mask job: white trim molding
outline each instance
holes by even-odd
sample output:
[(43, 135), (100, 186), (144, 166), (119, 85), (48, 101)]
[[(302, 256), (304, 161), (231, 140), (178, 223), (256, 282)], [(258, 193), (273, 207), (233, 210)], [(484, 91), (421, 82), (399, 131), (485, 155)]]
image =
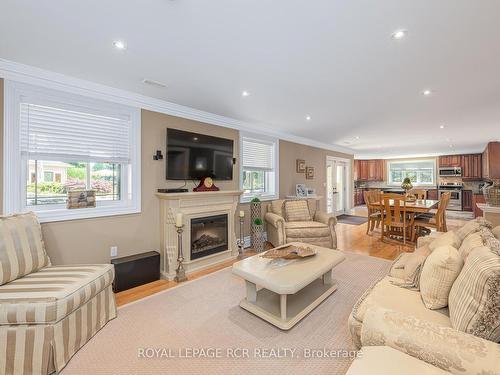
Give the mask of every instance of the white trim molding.
[(218, 115), (154, 98), (76, 78), (0, 58), (0, 77), (11, 80), (69, 92), (152, 111), (215, 125), (252, 133), (257, 133), (300, 144), (352, 155), (354, 150), (341, 146), (322, 142), (274, 130), (272, 125), (259, 123), (250, 123)]

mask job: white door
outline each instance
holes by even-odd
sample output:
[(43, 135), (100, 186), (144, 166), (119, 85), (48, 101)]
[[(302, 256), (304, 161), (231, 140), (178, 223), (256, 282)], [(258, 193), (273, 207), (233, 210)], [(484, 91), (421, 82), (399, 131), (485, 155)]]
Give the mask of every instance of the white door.
[(347, 191), (347, 162), (331, 159), (327, 159), (326, 173), (327, 181), (327, 213), (335, 213), (336, 216), (346, 213), (347, 207), (346, 203)]

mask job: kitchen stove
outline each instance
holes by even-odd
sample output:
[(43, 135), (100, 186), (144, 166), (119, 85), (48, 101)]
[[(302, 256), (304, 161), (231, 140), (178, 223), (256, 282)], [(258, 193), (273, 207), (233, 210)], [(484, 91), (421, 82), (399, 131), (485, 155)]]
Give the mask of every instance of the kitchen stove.
[(441, 183), (438, 187), (438, 197), (440, 198), (442, 194), (446, 192), (450, 192), (451, 194), (450, 200), (447, 209), (457, 211), (462, 211), (462, 194), (463, 184), (460, 182), (450, 182), (446, 183)]

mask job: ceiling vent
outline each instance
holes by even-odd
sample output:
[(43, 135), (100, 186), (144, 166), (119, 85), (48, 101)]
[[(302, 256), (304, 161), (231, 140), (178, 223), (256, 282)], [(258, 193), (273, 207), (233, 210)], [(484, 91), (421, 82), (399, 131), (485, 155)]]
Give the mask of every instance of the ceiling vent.
[(165, 88), (168, 87), (164, 84), (160, 82), (153, 80), (147, 79), (143, 79), (143, 81), (142, 82), (147, 85), (153, 86), (161, 88)]

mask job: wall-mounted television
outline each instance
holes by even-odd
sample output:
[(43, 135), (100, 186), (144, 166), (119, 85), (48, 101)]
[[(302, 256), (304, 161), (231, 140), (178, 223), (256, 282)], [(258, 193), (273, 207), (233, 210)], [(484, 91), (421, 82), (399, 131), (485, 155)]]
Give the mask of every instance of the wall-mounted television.
[(167, 133), (166, 180), (197, 180), (209, 175), (216, 180), (232, 180), (233, 176), (233, 140), (202, 134), (194, 133), (168, 128)]

